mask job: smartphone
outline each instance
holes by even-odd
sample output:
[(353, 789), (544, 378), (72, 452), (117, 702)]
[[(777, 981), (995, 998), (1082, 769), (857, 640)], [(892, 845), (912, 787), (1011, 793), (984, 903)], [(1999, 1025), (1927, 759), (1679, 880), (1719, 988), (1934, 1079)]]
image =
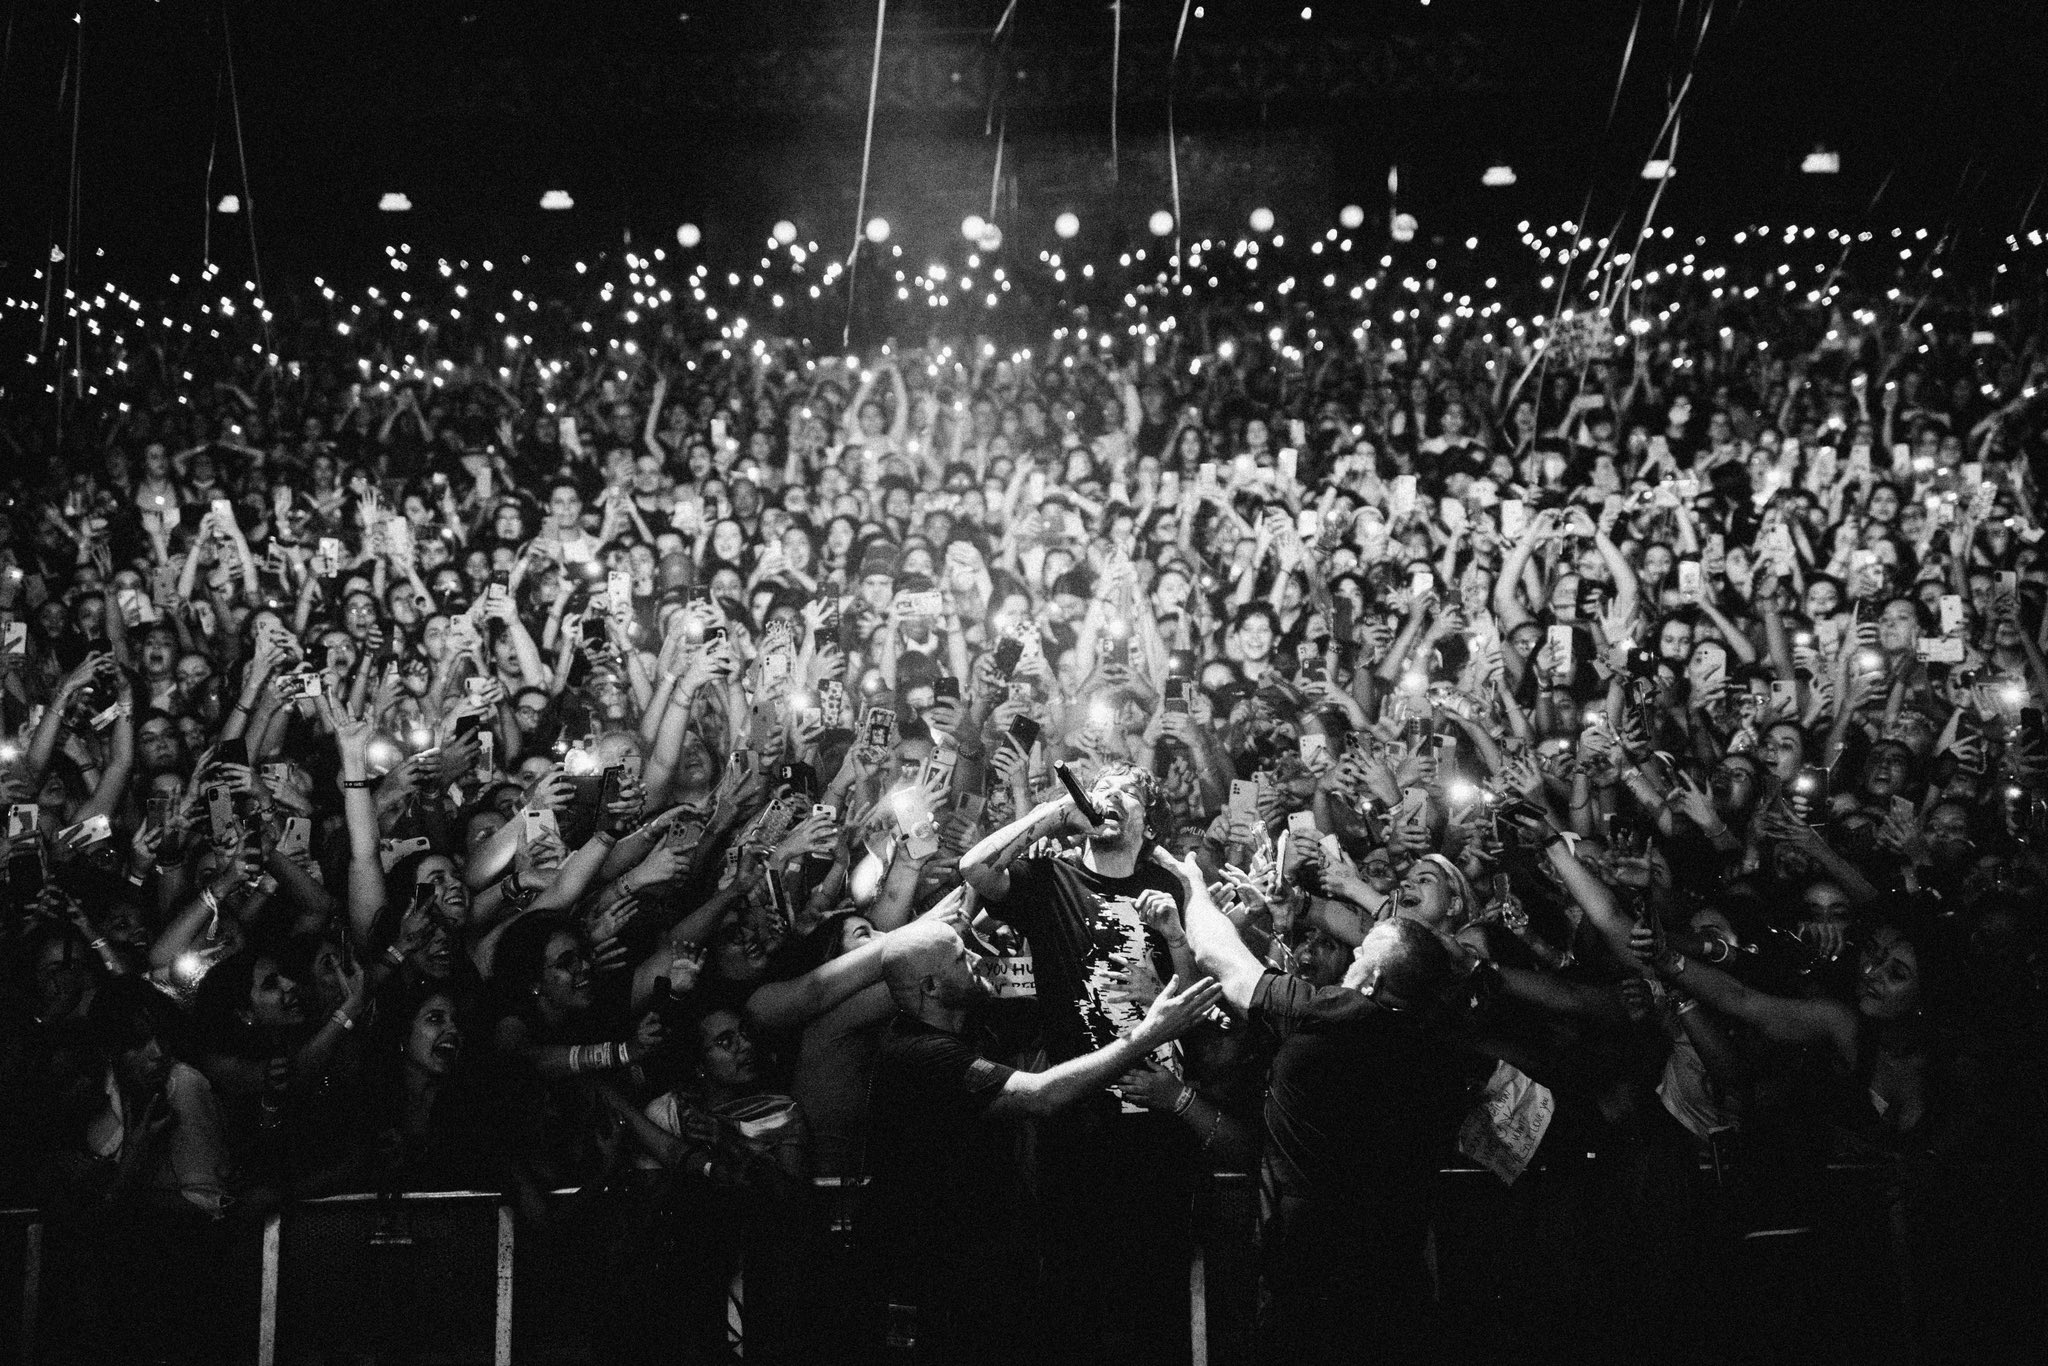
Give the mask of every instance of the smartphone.
[(1163, 708), (1167, 713), (1187, 714), (1189, 710), (1187, 698), (1187, 684), (1185, 679), (1173, 675), (1164, 682)]
[(27, 626), (25, 622), (15, 621), (7, 621), (4, 627), (4, 653), (6, 657), (14, 659), (24, 658), (26, 652), (27, 636)]
[(794, 791), (807, 795), (815, 794), (817, 787), (816, 770), (807, 762), (797, 761), (779, 765), (776, 774), (777, 785), (787, 786)]
[(1258, 822), (1257, 787), (1255, 783), (1240, 779), (1233, 779), (1230, 784), (1229, 809), (1232, 824)]
[(150, 796), (145, 803), (144, 826), (145, 830), (167, 830), (172, 811), (172, 799), (166, 796)]
[(291, 816), (285, 819), (276, 847), (278, 853), (287, 857), (304, 856), (310, 853), (311, 823), (309, 817)]
[(873, 705), (864, 713), (862, 724), (864, 743), (875, 749), (886, 750), (894, 746), (898, 724), (896, 714), (892, 707)]
[(1028, 755), (1041, 737), (1041, 728), (1038, 722), (1029, 717), (1019, 716), (1014, 719), (1009, 728), (1008, 734), (1019, 750)]
[(1703, 575), (1701, 562), (1691, 560), (1683, 560), (1678, 563), (1678, 587), (1681, 597), (1688, 601), (1698, 601), (1703, 593)]
[(1287, 822), (1289, 845), (1287, 863), (1291, 866), (1299, 864), (1305, 850), (1318, 845), (1320, 836), (1313, 812), (1303, 810), (1290, 813)]
[(817, 692), (817, 702), (821, 720), (828, 729), (839, 729), (845, 726), (847, 718), (847, 699), (844, 684), (837, 680), (826, 680), (819, 685)]
[(1632, 813), (1610, 813), (1604, 817), (1606, 841), (1611, 851), (1618, 857), (1638, 858), (1643, 856), (1647, 848), (1647, 835)]
[(1712, 692), (1726, 683), (1726, 654), (1720, 649), (1703, 647), (1694, 651), (1688, 665), (1688, 679), (1693, 696), (1701, 696)]
[(217, 763), (247, 766), (249, 759), (246, 742), (243, 737), (231, 737), (221, 741), (216, 748), (215, 759)]
[(934, 700), (959, 700), (961, 696), (960, 679), (949, 675), (940, 675), (933, 683)]
[(593, 652), (604, 649), (610, 640), (605, 614), (598, 609), (598, 605), (594, 600), (583, 614), (579, 630), (579, 640), (585, 652)]
[(1576, 668), (1574, 645), (1575, 635), (1572, 626), (1554, 625), (1547, 628), (1548, 643), (1557, 661), (1558, 669), (1563, 676), (1569, 678)]
[(1828, 792), (1827, 770), (1819, 766), (1810, 765), (1801, 768), (1791, 783), (1792, 794), (1806, 799), (1808, 806), (1808, 823), (1815, 825), (1821, 824), (1827, 814)]
[(1001, 681), (1009, 681), (1021, 660), (1025, 643), (1015, 636), (1006, 636), (997, 645), (993, 656), (992, 665), (996, 675)]
[(1299, 753), (1302, 760), (1311, 770), (1320, 771), (1321, 765), (1329, 760), (1331, 752), (1329, 738), (1325, 733), (1314, 731), (1303, 731), (1299, 737)]
[[(1287, 484), (1292, 485), (1298, 481), (1299, 451), (1291, 446), (1277, 450), (1275, 459), (1276, 469), (1280, 476)], [(1305, 539), (1309, 539), (1308, 533), (1303, 533)]]
[(216, 837), (224, 840), (228, 832), (237, 826), (233, 791), (224, 784), (213, 783), (206, 786), (204, 790), (212, 829)]
[(1769, 686), (1769, 695), (1773, 708), (1782, 715), (1798, 716), (1797, 694), (1797, 685), (1796, 681), (1772, 680)]
[(324, 691), (324, 674), (307, 671), (287, 673), (281, 676), (279, 686), (280, 699), (287, 703), (321, 696)]
[(1333, 605), (1332, 634), (1334, 639), (1341, 643), (1349, 643), (1353, 637), (1355, 625), (1355, 606), (1348, 597), (1338, 596)]

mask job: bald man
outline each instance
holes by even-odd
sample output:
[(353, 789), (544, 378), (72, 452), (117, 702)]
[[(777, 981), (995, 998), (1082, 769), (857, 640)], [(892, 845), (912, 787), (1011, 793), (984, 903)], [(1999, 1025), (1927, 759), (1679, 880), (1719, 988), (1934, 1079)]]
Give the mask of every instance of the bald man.
[(882, 974), (898, 1009), (879, 1048), (872, 1087), (864, 1248), (874, 1260), (873, 1282), (887, 1294), (892, 1336), (912, 1323), (920, 1359), (994, 1361), (1036, 1356), (1023, 1311), (1028, 1307), (1033, 1253), (1016, 1180), (1015, 1135), (1007, 1121), (1047, 1115), (1103, 1089), (1161, 1045), (1179, 1036), (1220, 998), (1220, 987), (1206, 978), (1183, 989), (1171, 981), (1137, 1025), (1121, 1039), (1040, 1072), (1020, 1072), (986, 1058), (970, 1032), (970, 1010), (991, 994), (983, 970), (952, 923), (924, 920), (891, 933), (882, 950)]

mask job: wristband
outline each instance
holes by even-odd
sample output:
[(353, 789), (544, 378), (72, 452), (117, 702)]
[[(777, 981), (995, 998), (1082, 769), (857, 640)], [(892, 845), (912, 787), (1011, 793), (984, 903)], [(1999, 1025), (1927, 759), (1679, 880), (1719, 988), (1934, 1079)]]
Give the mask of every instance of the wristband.
[(210, 886), (202, 888), (200, 895), (200, 900), (208, 909), (211, 915), (217, 918), (221, 911), (220, 899)]
[(402, 968), (405, 960), (405, 955), (396, 944), (388, 945), (384, 953), (385, 959), (395, 968)]
[(352, 1030), (355, 1026), (354, 1020), (347, 1014), (343, 1008), (337, 1007), (331, 1017), (332, 1021), (342, 1027), (345, 1031)]
[(1675, 1014), (1681, 1016), (1697, 1008), (1699, 1002), (1690, 996), (1678, 1001), (1675, 1007)]
[(1196, 1094), (1193, 1088), (1184, 1084), (1172, 1108), (1172, 1114), (1177, 1117), (1184, 1116), (1196, 1098)]
[(109, 947), (109, 942), (104, 936), (93, 938), (89, 943), (89, 947), (97, 952), (104, 953)]
[(342, 779), (340, 785), (343, 790), (361, 790), (373, 788), (376, 784), (377, 779)]

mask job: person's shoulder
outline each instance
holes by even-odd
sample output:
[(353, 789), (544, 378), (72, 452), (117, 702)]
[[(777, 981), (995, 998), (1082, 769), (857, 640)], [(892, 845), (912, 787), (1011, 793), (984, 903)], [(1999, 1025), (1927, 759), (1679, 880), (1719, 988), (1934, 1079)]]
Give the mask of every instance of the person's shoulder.
[(1250, 1006), (1254, 1014), (1279, 1025), (1314, 1024), (1332, 1025), (1366, 1020), (1377, 1012), (1373, 1002), (1361, 992), (1342, 986), (1318, 987), (1295, 976), (1269, 971), (1263, 975), (1254, 990)]

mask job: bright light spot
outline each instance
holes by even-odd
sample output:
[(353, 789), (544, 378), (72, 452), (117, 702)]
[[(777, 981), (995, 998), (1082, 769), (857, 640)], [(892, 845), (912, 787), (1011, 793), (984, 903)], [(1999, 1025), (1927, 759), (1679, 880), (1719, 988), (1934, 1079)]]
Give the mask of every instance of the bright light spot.
[(378, 205), (379, 211), (392, 212), (401, 212), (410, 211), (413, 206), (408, 195), (402, 192), (386, 192), (380, 198)]
[(787, 246), (796, 240), (797, 234), (797, 229), (791, 221), (785, 219), (777, 221), (771, 230), (771, 235), (776, 243), (783, 246)]
[(1339, 210), (1338, 221), (1345, 230), (1355, 230), (1364, 224), (1365, 212), (1362, 207), (1356, 204), (1347, 204)]
[(547, 190), (540, 199), (540, 206), (543, 210), (554, 211), (570, 210), (574, 207), (574, 200), (566, 190)]
[(1272, 231), (1276, 217), (1269, 208), (1261, 206), (1253, 210), (1249, 217), (1250, 226), (1254, 232), (1262, 234)]
[(1154, 212), (1149, 218), (1148, 227), (1152, 234), (1159, 237), (1164, 237), (1172, 233), (1174, 226), (1174, 217), (1169, 211), (1162, 209)]
[(1654, 158), (1646, 161), (1641, 173), (1641, 178), (1648, 180), (1663, 180), (1675, 177), (1675, 166), (1667, 159)]
[(1390, 230), (1393, 240), (1399, 243), (1405, 243), (1413, 241), (1419, 226), (1413, 215), (1403, 212), (1395, 215), (1392, 220)]
[(1801, 169), (1804, 174), (1840, 174), (1840, 153), (1818, 146), (1802, 159)]
[(693, 223), (685, 223), (679, 226), (676, 234), (679, 245), (686, 249), (695, 248), (701, 241), (701, 230)]
[(891, 226), (885, 217), (877, 216), (870, 219), (865, 226), (864, 235), (871, 243), (880, 244), (887, 241), (891, 232)]
[(963, 218), (960, 226), (961, 234), (964, 238), (970, 241), (978, 241), (988, 224), (979, 214), (971, 214)]
[(224, 194), (217, 204), (217, 212), (224, 214), (235, 214), (241, 211), (241, 202), (238, 196), (233, 194)]
[(1061, 212), (1054, 221), (1054, 234), (1063, 239), (1070, 239), (1076, 236), (1080, 229), (1080, 220), (1074, 212)]
[(1513, 186), (1517, 180), (1516, 174), (1511, 166), (1504, 164), (1498, 164), (1488, 167), (1482, 176), (1482, 185), (1491, 188), (1502, 188)]

